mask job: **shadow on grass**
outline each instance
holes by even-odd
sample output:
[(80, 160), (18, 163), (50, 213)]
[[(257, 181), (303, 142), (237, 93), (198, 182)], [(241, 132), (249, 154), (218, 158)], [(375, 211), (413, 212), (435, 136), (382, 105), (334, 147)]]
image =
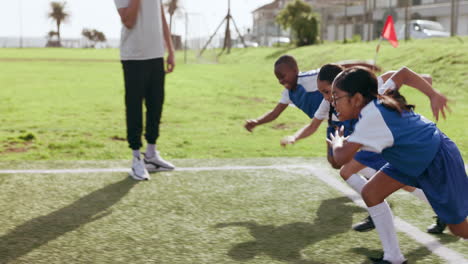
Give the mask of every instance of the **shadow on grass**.
[(287, 47), (283, 48), (277, 51), (270, 54), (271, 55), (266, 56), (266, 59), (275, 59), (289, 51), (292, 50), (296, 49), (298, 47)]
[(221, 228), (233, 226), (245, 227), (249, 229), (251, 234), (255, 240), (238, 244), (229, 250), (228, 255), (233, 259), (239, 261), (245, 261), (253, 259), (255, 256), (265, 254), (276, 260), (284, 261), (296, 264), (310, 264), (321, 263), (310, 259), (304, 259), (300, 252), (309, 245), (329, 238), (338, 234), (348, 232), (352, 223), (352, 214), (365, 211), (365, 210), (354, 205), (348, 198), (342, 197), (323, 201), (320, 206), (317, 212), (317, 216), (313, 223), (297, 222), (280, 226), (268, 225), (259, 225), (253, 221), (242, 222), (222, 223), (216, 225), (215, 228)]
[(71, 204), (63, 208), (46, 215), (35, 218), (17, 227), (13, 230), (0, 238), (0, 263), (5, 263), (14, 260), (47, 243), (57, 238), (86, 224), (97, 220), (110, 214), (110, 212), (104, 212), (126, 195), (136, 182), (128, 178), (125, 179), (97, 190), (83, 197)]
[[(403, 252), (403, 254), (408, 261), (408, 263), (415, 263), (420, 260), (421, 260), (426, 256), (430, 255), (431, 253), (426, 247), (422, 246), (419, 247), (409, 252)], [(351, 251), (357, 254), (362, 255), (368, 258), (369, 259), (361, 264), (368, 264), (372, 263), (371, 258), (380, 258), (384, 255), (382, 250), (373, 250), (365, 248), (359, 247), (358, 248), (354, 248), (349, 251)]]
[[(408, 252), (403, 249), (402, 248), (403, 254), (409, 263), (415, 263), (421, 260), (425, 257), (432, 254), (430, 250), (424, 246), (421, 246)], [(359, 247), (357, 248), (352, 248), (350, 251), (360, 255), (366, 256), (368, 258), (379, 258), (383, 256), (383, 250), (373, 250), (365, 248)], [(452, 235), (444, 234), (436, 235), (440, 237), (440, 241), (442, 244), (446, 244), (458, 241), (458, 237)], [(363, 264), (371, 263), (370, 259), (369, 261), (363, 262)]]

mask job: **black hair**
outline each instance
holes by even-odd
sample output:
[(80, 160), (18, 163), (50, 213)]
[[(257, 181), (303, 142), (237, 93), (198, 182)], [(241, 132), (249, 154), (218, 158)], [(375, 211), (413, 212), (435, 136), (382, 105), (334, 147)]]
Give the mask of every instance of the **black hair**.
[(326, 81), (330, 83), (331, 84), (337, 75), (343, 71), (344, 69), (345, 68), (338, 64), (326, 64), (321, 67), (318, 75), (318, 79), (321, 81)]
[(409, 111), (414, 109), (415, 105), (408, 105), (405, 98), (396, 90), (390, 92), (383, 95), (378, 95), (378, 83), (377, 78), (374, 73), (367, 69), (366, 68), (358, 66), (346, 69), (336, 77), (333, 83), (335, 87), (346, 92), (351, 96), (359, 92), (364, 98), (366, 104), (375, 99), (378, 98), (384, 106), (400, 113), (404, 110)]
[(284, 55), (277, 59), (274, 65), (275, 67), (281, 64), (285, 64), (289, 66), (290, 68), (294, 69), (298, 69), (298, 66), (296, 61), (294, 57), (290, 55)]

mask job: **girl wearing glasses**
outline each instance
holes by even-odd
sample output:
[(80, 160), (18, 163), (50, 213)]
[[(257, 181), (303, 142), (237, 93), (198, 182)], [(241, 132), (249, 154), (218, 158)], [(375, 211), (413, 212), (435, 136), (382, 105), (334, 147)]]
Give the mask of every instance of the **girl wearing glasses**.
[[(403, 97), (396, 91), (389, 91), (382, 95), (378, 94), (378, 84), (376, 76), (371, 72), (363, 68), (357, 67), (345, 70), (336, 77), (332, 85), (332, 97), (339, 120), (358, 119), (353, 133), (346, 139), (337, 132), (328, 141), (332, 147), (334, 159), (337, 164), (343, 165), (352, 160), (356, 152), (363, 150), (380, 153), (387, 162), (362, 188), (361, 194), (368, 208), (369, 213), (373, 220), (384, 249), (384, 255), (380, 263), (404, 263), (404, 258), (399, 248), (391, 211), (384, 199), (394, 192), (406, 185), (422, 189), (438, 217), (447, 224), (452, 233), (468, 240), (468, 223), (465, 219), (468, 215), (468, 180), (461, 155), (456, 145), (431, 122), (413, 111), (414, 106), (408, 105)], [(402, 80), (398, 78), (392, 78), (397, 87), (402, 85)], [(444, 114), (445, 104), (435, 111)]]

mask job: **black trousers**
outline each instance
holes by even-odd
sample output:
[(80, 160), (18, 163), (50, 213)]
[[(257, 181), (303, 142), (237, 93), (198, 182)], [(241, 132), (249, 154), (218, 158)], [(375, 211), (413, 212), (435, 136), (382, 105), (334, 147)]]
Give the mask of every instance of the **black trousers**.
[(146, 110), (146, 116), (145, 139), (150, 144), (155, 144), (159, 134), (159, 127), (164, 99), (164, 85), (165, 75), (163, 58), (155, 58), (157, 59), (141, 60), (140, 61), (134, 60), (122, 61), (124, 75), (125, 87), (126, 125), (127, 123), (127, 138), (130, 148), (134, 150), (141, 148), (142, 144), (141, 137), (143, 129), (143, 101), (145, 102)]

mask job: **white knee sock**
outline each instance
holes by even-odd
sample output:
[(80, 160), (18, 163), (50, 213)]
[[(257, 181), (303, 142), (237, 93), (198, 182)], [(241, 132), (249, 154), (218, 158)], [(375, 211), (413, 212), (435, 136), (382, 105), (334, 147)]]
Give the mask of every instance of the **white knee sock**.
[(390, 208), (385, 201), (379, 204), (368, 208), (369, 213), (372, 218), (381, 241), (384, 252), (384, 260), (390, 261), (392, 263), (402, 263), (405, 259), (400, 250), (397, 236), (395, 228), (393, 219), (393, 215)]
[(362, 190), (364, 186), (367, 182), (367, 180), (361, 176), (357, 174), (353, 174), (353, 175), (346, 180), (346, 181), (350, 187), (351, 187), (360, 195)]
[(377, 171), (369, 167), (367, 167), (363, 169), (358, 172), (361, 175), (368, 179), (370, 179), (376, 172)]
[(423, 191), (420, 189), (416, 188), (413, 192), (410, 193), (415, 196), (421, 200), (427, 203), (428, 205), (429, 203), (429, 202)]

